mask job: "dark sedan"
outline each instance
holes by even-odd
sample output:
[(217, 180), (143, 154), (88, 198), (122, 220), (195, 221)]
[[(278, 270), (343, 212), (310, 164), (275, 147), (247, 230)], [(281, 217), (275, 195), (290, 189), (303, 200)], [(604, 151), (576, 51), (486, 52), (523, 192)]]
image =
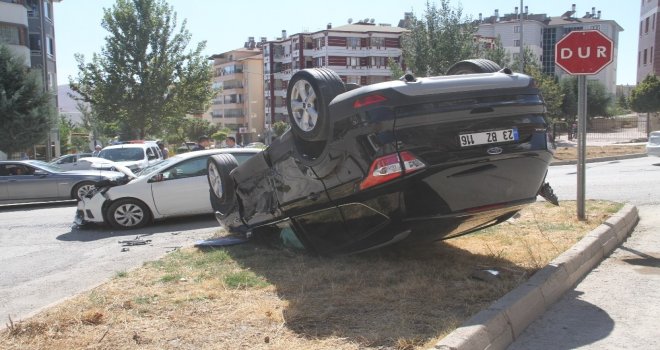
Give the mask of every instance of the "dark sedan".
[(308, 249), (320, 254), (337, 254), (359, 252), (402, 241), (424, 242), (456, 237), (506, 220), (527, 204), (535, 201), (538, 193), (552, 198), (552, 190), (543, 182), (552, 156), (547, 137), (546, 109), (540, 93), (531, 77), (500, 68), (490, 61), (472, 60), (458, 63), (449, 73), (461, 75), (419, 78), (408, 75), (399, 80), (361, 87), (344, 84), (336, 73), (327, 69), (306, 69), (295, 74), (289, 83), (287, 103), (292, 128), (272, 143), (266, 150), (239, 166), (227, 155), (212, 157), (209, 162), (209, 179), (216, 216), (223, 226), (234, 232), (258, 231), (268, 227), (290, 228), (287, 239), (294, 239)]
[(92, 170), (66, 171), (55, 165), (35, 160), (25, 160), (23, 161), (0, 161), (0, 204), (10, 204), (57, 200), (80, 199), (93, 188), (98, 181), (122, 177), (125, 175), (120, 172)]

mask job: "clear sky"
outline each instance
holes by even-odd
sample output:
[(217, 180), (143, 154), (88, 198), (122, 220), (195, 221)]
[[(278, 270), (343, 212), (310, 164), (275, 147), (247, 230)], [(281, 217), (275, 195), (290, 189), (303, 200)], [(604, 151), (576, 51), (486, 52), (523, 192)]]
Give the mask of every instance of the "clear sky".
[[(376, 22), (397, 25), (405, 12), (411, 11), (420, 16), (425, 8), (426, 0), (333, 0), (329, 1), (291, 0), (245, 0), (241, 1), (221, 0), (167, 0), (178, 14), (179, 22), (187, 18), (187, 27), (193, 36), (193, 44), (206, 39), (207, 45), (205, 53), (209, 55), (241, 47), (250, 35), (257, 39), (264, 36), (271, 40), (281, 35), (281, 30), (287, 30), (288, 34), (323, 29), (329, 22), (336, 26), (346, 24), (349, 17), (355, 21), (366, 18), (374, 18)], [(74, 53), (83, 53), (88, 61), (94, 52), (100, 52), (107, 32), (101, 27), (103, 8), (111, 8), (115, 0), (64, 0), (54, 5), (58, 84), (68, 84), (68, 76), (77, 76), (77, 68)], [(528, 6), (530, 13), (545, 13), (556, 17), (571, 9), (571, 4), (576, 3), (578, 15), (582, 15), (593, 7), (602, 11), (601, 18), (615, 21), (625, 30), (619, 34), (617, 84), (635, 84), (640, 6), (640, 0), (600, 0), (594, 1), (572, 0), (525, 0), (523, 5)], [(461, 5), (465, 14), (477, 19), (479, 12), (485, 16), (492, 15), (495, 9), (499, 9), (500, 14), (510, 13), (520, 4), (520, 0), (450, 0), (453, 7)]]

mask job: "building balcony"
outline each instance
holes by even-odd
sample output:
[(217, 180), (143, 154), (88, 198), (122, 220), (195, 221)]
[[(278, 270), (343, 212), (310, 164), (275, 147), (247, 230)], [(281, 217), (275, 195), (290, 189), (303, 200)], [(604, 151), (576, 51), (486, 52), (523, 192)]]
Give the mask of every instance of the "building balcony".
[(214, 81), (221, 82), (219, 81), (236, 80), (243, 80), (244, 75), (243, 71), (239, 73), (223, 74), (218, 75), (214, 74)]
[(274, 91), (274, 96), (279, 97), (286, 98), (287, 92), (287, 90), (285, 89), (279, 89)]
[(28, 22), (27, 11), (25, 6), (21, 4), (4, 2), (0, 2), (0, 22), (15, 24), (21, 25), (28, 28)]

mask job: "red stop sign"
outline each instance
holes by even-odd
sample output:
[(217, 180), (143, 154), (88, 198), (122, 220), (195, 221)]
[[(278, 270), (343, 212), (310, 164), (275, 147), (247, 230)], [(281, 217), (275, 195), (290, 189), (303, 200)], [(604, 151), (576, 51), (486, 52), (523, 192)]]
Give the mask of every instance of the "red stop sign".
[(555, 63), (571, 75), (585, 75), (596, 74), (601, 71), (604, 67), (611, 63), (613, 59), (613, 42), (598, 30), (586, 30), (582, 31), (572, 31), (556, 43), (555, 50)]

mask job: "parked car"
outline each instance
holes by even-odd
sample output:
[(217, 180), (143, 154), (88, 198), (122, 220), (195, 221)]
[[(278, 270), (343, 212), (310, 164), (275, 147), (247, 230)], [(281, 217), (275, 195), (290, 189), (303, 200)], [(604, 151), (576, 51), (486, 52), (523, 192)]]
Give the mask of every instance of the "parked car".
[(78, 162), (82, 159), (86, 157), (91, 157), (93, 153), (78, 153), (76, 154), (72, 154), (64, 155), (55, 159), (53, 159), (50, 163), (55, 165), (64, 170), (85, 170), (90, 169), (90, 163), (86, 162)]
[(223, 153), (231, 154), (240, 164), (259, 152), (261, 149), (219, 149), (191, 152), (171, 157), (153, 164), (136, 175), (121, 165), (115, 166), (126, 174), (124, 178), (101, 183), (79, 202), (75, 222), (80, 225), (87, 223), (106, 223), (116, 228), (125, 229), (142, 227), (153, 220), (179, 216), (214, 213), (208, 195), (209, 187), (206, 177), (208, 156)]
[(660, 157), (660, 131), (654, 131), (650, 133), (648, 142), (646, 148), (646, 152), (648, 156), (655, 156)]
[(551, 188), (543, 181), (553, 154), (549, 145), (544, 101), (532, 78), (526, 75), (514, 73), (487, 60), (470, 60), (457, 63), (448, 73), (457, 75), (417, 78), (409, 74), (400, 80), (359, 87), (343, 83), (336, 73), (326, 68), (306, 69), (295, 73), (290, 80), (286, 101), (291, 129), (278, 138), (264, 151), (240, 165), (228, 155), (215, 155), (208, 160), (208, 178), (211, 188), (211, 199), (219, 223), (231, 232), (243, 233), (251, 230), (253, 234), (290, 227), (298, 241), (308, 250), (321, 254), (338, 254), (359, 252), (402, 241), (426, 242), (455, 237), (505, 221), (526, 205), (535, 201), (538, 192), (556, 202)]
[(110, 160), (114, 162), (125, 166), (135, 172), (136, 172), (163, 159), (163, 156), (156, 142), (149, 142), (136, 143), (128, 143), (109, 146), (100, 151), (98, 157)]
[(27, 160), (23, 161), (0, 161), (0, 204), (9, 204), (72, 199), (79, 199), (95, 187), (93, 186), (100, 181), (112, 180), (124, 177), (122, 173), (117, 172), (93, 170), (80, 170), (66, 171), (55, 165), (36, 160)]

